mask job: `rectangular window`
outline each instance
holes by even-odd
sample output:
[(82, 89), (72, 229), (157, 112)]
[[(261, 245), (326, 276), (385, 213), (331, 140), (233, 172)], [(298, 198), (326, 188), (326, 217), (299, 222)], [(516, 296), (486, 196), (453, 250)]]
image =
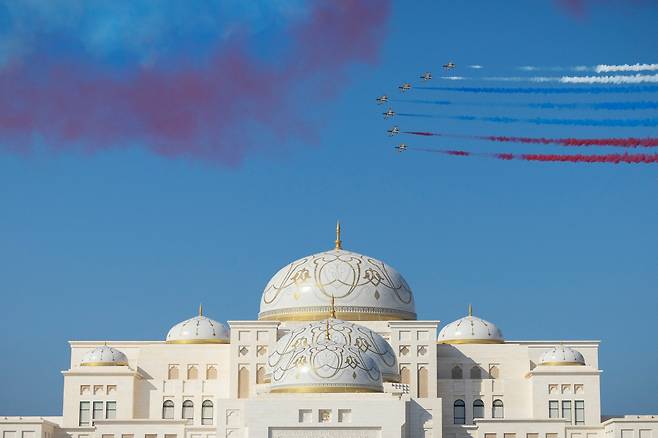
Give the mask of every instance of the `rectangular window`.
[(585, 414), (584, 401), (582, 400), (577, 400), (574, 402), (575, 412), (575, 424), (577, 425), (581, 425), (585, 424)]
[(514, 433), (504, 433), (504, 438), (516, 438), (516, 434)]
[(496, 434), (494, 433), (485, 433), (484, 436), (484, 438), (496, 438)]
[(556, 400), (550, 400), (549, 403), (549, 418), (559, 418), (559, 402)]
[(566, 401), (562, 401), (562, 418), (563, 418), (571, 423), (572, 417), (572, 412), (571, 414), (572, 406), (571, 401), (564, 400)]
[(114, 438), (114, 435), (112, 434), (102, 434), (101, 437), (104, 438)]
[(117, 409), (116, 405), (116, 401), (107, 401), (106, 404), (106, 414), (105, 418), (108, 419), (116, 419), (116, 409)]
[(103, 417), (103, 402), (101, 401), (94, 401), (93, 404), (93, 419), (102, 419)]
[(547, 438), (558, 438), (558, 434), (556, 433), (546, 433), (545, 436)]
[(147, 438), (157, 438), (157, 434), (145, 434), (144, 437)]
[(539, 434), (537, 433), (527, 433), (526, 436), (526, 438), (539, 438)]
[(166, 434), (165, 433), (164, 438), (177, 438), (177, 435), (175, 434)]
[(81, 401), (79, 407), (79, 426), (85, 426), (90, 424), (90, 402), (88, 401)]
[(134, 438), (134, 434), (123, 434), (122, 433), (121, 438)]

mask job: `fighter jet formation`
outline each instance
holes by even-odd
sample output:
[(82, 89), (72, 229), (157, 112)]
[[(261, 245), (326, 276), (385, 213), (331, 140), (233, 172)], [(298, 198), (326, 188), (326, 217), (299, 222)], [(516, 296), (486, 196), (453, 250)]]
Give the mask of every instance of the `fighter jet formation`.
[[(397, 135), (401, 132), (399, 126), (394, 126), (387, 130), (388, 136), (392, 137)], [(432, 73), (429, 71), (425, 71), (418, 77), (424, 82), (432, 80)], [(412, 83), (406, 82), (397, 87), (403, 93), (412, 89)], [(381, 105), (390, 101), (388, 95), (382, 95), (376, 98), (377, 105)], [(395, 116), (396, 114), (390, 106), (383, 114), (385, 120)], [(456, 68), (456, 64), (451, 61), (441, 66), (446, 70), (450, 70)], [(407, 144), (401, 143), (394, 148), (399, 152), (403, 152), (407, 150)]]

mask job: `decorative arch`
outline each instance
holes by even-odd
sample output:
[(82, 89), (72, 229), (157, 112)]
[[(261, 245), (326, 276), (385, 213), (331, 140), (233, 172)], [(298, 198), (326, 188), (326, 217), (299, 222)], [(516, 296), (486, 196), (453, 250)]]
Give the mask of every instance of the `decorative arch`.
[(463, 379), (463, 372), (461, 366), (457, 365), (456, 365), (452, 368), (451, 375), (452, 379)]
[(406, 366), (401, 366), (400, 371), (400, 377), (401, 375), (400, 382), (403, 384), (407, 384), (408, 386), (411, 382), (410, 381), (410, 371), (408, 367)]
[(183, 419), (192, 420), (194, 417), (194, 403), (190, 400), (186, 400), (183, 402), (182, 409), (182, 417)]
[(198, 379), (198, 369), (196, 365), (190, 365), (187, 370), (187, 380), (194, 380)]
[(470, 379), (481, 379), (482, 377), (482, 371), (481, 369), (477, 364), (470, 369)]
[(168, 369), (168, 379), (171, 380), (178, 380), (179, 378), (179, 369), (177, 365), (170, 365)]

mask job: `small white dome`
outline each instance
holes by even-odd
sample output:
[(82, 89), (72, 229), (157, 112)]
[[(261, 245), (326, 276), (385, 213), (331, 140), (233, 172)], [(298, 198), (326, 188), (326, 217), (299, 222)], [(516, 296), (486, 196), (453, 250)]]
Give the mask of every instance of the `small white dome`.
[[(309, 345), (304, 345), (305, 338), (301, 338), (299, 343), (294, 344), (294, 351), (290, 354), (282, 355), (272, 354), (268, 360), (268, 366), (271, 377), (271, 392), (278, 393), (286, 393), (383, 392), (383, 384), (382, 375), (372, 354), (351, 346), (330, 341)], [(284, 342), (290, 342), (289, 338)]]
[(585, 361), (583, 355), (575, 349), (561, 345), (559, 345), (541, 355), (540, 365), (555, 366), (565, 366), (576, 365), (578, 366), (585, 365)]
[(104, 345), (95, 348), (86, 353), (83, 357), (80, 364), (82, 366), (128, 366), (128, 360), (124, 353), (115, 348)]
[(203, 316), (201, 307), (200, 307), (198, 316), (191, 318), (173, 326), (169, 331), (166, 338), (166, 343), (195, 344), (229, 343), (230, 337), (228, 328), (223, 324), (207, 317)]
[(277, 344), (276, 349), (270, 356), (270, 361), (279, 362), (288, 356), (294, 355), (298, 347), (319, 344), (336, 343), (351, 346), (365, 353), (369, 353), (375, 360), (382, 374), (383, 380), (389, 382), (398, 382), (400, 378), (397, 358), (391, 346), (382, 336), (366, 327), (338, 319), (333, 318), (326, 320), (312, 322), (304, 326), (294, 329), (281, 338)]
[(459, 319), (443, 327), (439, 333), (438, 338), (438, 343), (451, 344), (475, 344), (504, 343), (504, 339), (501, 331), (495, 324), (480, 318), (472, 316), (472, 311), (469, 305), (469, 315)]

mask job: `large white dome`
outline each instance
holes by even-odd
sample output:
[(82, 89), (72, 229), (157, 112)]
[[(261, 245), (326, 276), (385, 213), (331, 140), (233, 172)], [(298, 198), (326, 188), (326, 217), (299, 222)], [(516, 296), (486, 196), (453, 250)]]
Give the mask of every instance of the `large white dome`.
[(440, 330), (438, 337), (438, 342), (446, 344), (474, 344), (503, 343), (504, 339), (501, 330), (494, 324), (486, 320), (473, 316), (471, 308), (469, 305), (469, 315), (448, 324)]
[(397, 358), (391, 346), (382, 336), (366, 327), (346, 321), (332, 318), (325, 320), (312, 322), (304, 326), (294, 329), (281, 338), (277, 344), (276, 350), (271, 354), (271, 362), (281, 362), (284, 358), (295, 354), (299, 346), (334, 343), (347, 345), (369, 354), (374, 358), (381, 372), (384, 381), (393, 382), (398, 382), (400, 377)]
[(199, 315), (181, 322), (172, 327), (169, 331), (166, 337), (166, 343), (191, 344), (230, 343), (230, 337), (229, 329), (224, 324), (204, 316), (200, 305), (199, 311)]
[(335, 297), (337, 318), (348, 320), (416, 320), (415, 305), (412, 292), (404, 278), (393, 268), (381, 261), (365, 255), (343, 250), (341, 246), (340, 235), (338, 235), (335, 249), (305, 257), (291, 263), (278, 271), (265, 287), (261, 300), (259, 320), (317, 320), (326, 318), (330, 308), (331, 298)]
[(281, 345), (281, 341), (277, 345), (277, 350), (287, 350), (289, 346), (294, 351), (289, 354), (282, 355), (272, 354), (268, 360), (269, 373), (271, 377), (271, 392), (278, 393), (321, 393), (344, 392), (383, 392), (383, 384), (382, 375), (372, 354), (351, 346), (330, 341), (308, 345), (303, 342), (293, 342), (291, 338), (282, 339), (283, 342), (290, 345)]
[(585, 365), (585, 361), (583, 355), (575, 349), (561, 345), (559, 345), (550, 350), (546, 351), (541, 357), (540, 361), (540, 365), (555, 366), (570, 366), (574, 365), (579, 366)]

